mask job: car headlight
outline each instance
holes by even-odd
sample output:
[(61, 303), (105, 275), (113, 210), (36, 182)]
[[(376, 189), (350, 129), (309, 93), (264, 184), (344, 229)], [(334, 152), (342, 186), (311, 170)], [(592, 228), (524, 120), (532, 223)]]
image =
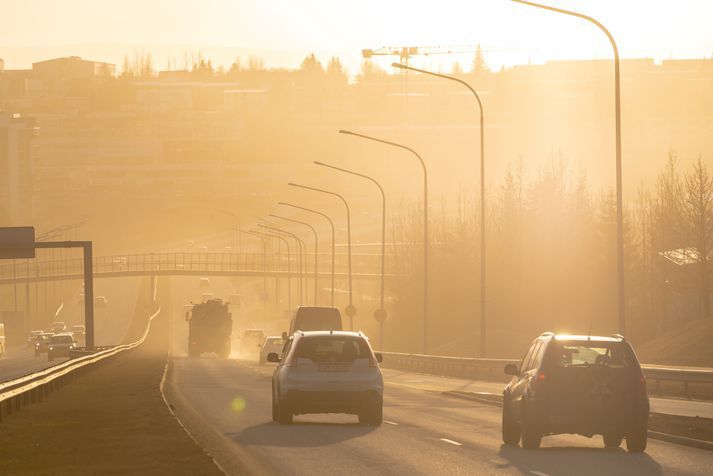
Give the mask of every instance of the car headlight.
[(49, 350), (53, 350), (53, 347), (51, 346), (50, 345)]

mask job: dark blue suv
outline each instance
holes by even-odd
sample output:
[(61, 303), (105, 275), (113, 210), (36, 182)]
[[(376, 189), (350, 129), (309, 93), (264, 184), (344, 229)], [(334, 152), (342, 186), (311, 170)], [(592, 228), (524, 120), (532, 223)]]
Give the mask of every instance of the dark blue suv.
[(633, 349), (623, 337), (617, 335), (610, 337), (544, 334), (534, 341), (519, 366), (509, 363), (505, 368), (506, 374), (512, 375), (512, 381), (505, 387), (503, 395), (502, 436), (506, 444), (516, 444), (522, 439), (522, 448), (535, 449), (539, 447), (543, 436), (567, 433), (578, 434), (590, 437), (596, 434), (603, 435), (605, 447), (619, 447), (625, 438), (629, 452), (642, 452), (646, 449), (649, 406), (645, 379)]

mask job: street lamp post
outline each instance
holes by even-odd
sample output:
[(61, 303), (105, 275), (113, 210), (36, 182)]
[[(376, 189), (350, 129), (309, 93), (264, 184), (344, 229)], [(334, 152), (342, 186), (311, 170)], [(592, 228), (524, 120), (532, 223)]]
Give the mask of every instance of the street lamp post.
[(414, 150), (404, 145), (362, 134), (346, 130), (339, 130), (339, 133), (349, 135), (384, 144), (403, 149), (409, 151), (417, 158), (421, 165), (423, 172), (424, 213), (424, 242), (423, 247), (424, 261), (423, 266), (424, 270), (423, 289), (423, 311), (424, 315), (423, 322), (423, 350), (424, 354), (428, 354), (428, 262), (429, 264), (428, 254), (428, 177), (426, 165), (421, 156)]
[(356, 309), (353, 304), (352, 268), (351, 236), (351, 232), (350, 209), (347, 201), (341, 194), (334, 192), (314, 187), (307, 186), (290, 182), (288, 185), (291, 186), (314, 191), (334, 196), (339, 198), (345, 206), (347, 219), (347, 236), (348, 258), (348, 273), (349, 295), (349, 304), (345, 311), (350, 320), (350, 329), (353, 330), (353, 319), (356, 313)]
[(314, 305), (317, 306), (318, 304), (318, 236), (316, 230), (313, 226), (308, 223), (301, 221), (273, 214), (271, 214), (268, 216), (275, 218), (306, 226), (312, 230), (314, 237), (315, 242), (314, 255)]
[(285, 243), (287, 251), (287, 281), (288, 309), (291, 310), (292, 309), (291, 302), (291, 280), (292, 276), (291, 269), (291, 255), (289, 243), (285, 238), (277, 234), (257, 232), (258, 231), (245, 231), (245, 233), (260, 237), (267, 237), (267, 236), (275, 238)]
[(384, 306), (384, 286), (385, 264), (385, 216), (386, 200), (383, 188), (377, 180), (370, 176), (328, 164), (318, 161), (314, 161), (315, 164), (356, 176), (369, 180), (377, 186), (380, 192), (382, 200), (382, 215), (381, 258), (381, 274), (380, 297), (380, 308), (375, 311), (374, 316), (380, 326), (380, 347), (383, 351), (383, 343), (384, 325), (387, 315)]
[[(266, 307), (267, 299), (267, 245), (266, 240), (264, 236), (258, 236), (261, 240), (263, 253), (263, 294), (262, 299), (263, 303), (263, 307)], [(243, 233), (249, 233), (242, 230), (239, 230)], [(258, 235), (254, 235), (252, 236), (256, 236)]]
[(393, 63), (392, 66), (403, 70), (409, 70), (436, 77), (460, 83), (464, 86), (472, 93), (476, 100), (479, 111), (480, 135), (480, 226), (481, 235), (480, 238), (481, 246), (480, 281), (480, 309), (481, 313), (480, 326), (480, 356), (485, 358), (486, 352), (486, 255), (485, 187), (485, 165), (484, 142), (484, 114), (482, 102), (477, 92), (466, 82), (456, 77), (433, 72), (409, 66), (405, 64)]
[(626, 335), (625, 280), (623, 222), (623, 190), (621, 148), (621, 118), (620, 95), (620, 63), (617, 45), (611, 33), (597, 20), (586, 15), (567, 10), (544, 5), (524, 0), (511, 0), (515, 2), (583, 19), (597, 26), (608, 38), (613, 49), (614, 59), (615, 118), (615, 124), (616, 158), (615, 162), (616, 172), (617, 232), (617, 265), (618, 287), (618, 325), (620, 335)]
[(328, 215), (319, 211), (285, 202), (279, 202), (278, 205), (288, 206), (297, 209), (309, 212), (324, 217), (329, 222), (331, 229), (331, 245), (332, 243), (331, 252), (331, 306), (335, 307), (335, 230), (334, 223)]
[(303, 305), (303, 283), (304, 279), (303, 264), (303, 249), (306, 248), (304, 243), (298, 236), (283, 229), (276, 227), (259, 223), (256, 226), (270, 230), (278, 234), (284, 234), (294, 239), (297, 245), (298, 251), (297, 250), (298, 257), (299, 277), (299, 297), (300, 305)]

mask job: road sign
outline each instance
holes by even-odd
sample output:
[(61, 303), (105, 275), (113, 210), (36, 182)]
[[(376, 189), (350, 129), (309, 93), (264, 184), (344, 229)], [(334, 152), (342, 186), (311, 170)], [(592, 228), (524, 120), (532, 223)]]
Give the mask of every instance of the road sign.
[(387, 312), (383, 309), (378, 309), (374, 311), (374, 317), (377, 322), (382, 323), (387, 319)]
[(35, 258), (35, 231), (34, 227), (0, 227), (0, 259)]
[(345, 308), (345, 312), (347, 315), (347, 316), (351, 318), (355, 316), (356, 312), (356, 308), (352, 305), (350, 304)]

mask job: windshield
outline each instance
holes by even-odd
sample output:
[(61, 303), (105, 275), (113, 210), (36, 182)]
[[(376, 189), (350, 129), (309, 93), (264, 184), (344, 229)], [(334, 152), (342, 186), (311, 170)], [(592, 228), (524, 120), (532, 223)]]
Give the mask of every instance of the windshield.
[(57, 336), (53, 336), (50, 341), (51, 344), (72, 344), (73, 340), (71, 336), (63, 335), (59, 335)]
[(295, 351), (295, 357), (309, 359), (315, 362), (346, 362), (348, 363), (360, 358), (370, 358), (372, 354), (370, 348), (364, 339), (333, 337), (317, 337), (301, 339)]
[(548, 351), (549, 355), (549, 364), (559, 367), (582, 367), (599, 365), (603, 366), (625, 368), (630, 367), (634, 365), (634, 357), (629, 348), (625, 343), (619, 342), (607, 342), (585, 341), (567, 342), (557, 341), (551, 345)]

